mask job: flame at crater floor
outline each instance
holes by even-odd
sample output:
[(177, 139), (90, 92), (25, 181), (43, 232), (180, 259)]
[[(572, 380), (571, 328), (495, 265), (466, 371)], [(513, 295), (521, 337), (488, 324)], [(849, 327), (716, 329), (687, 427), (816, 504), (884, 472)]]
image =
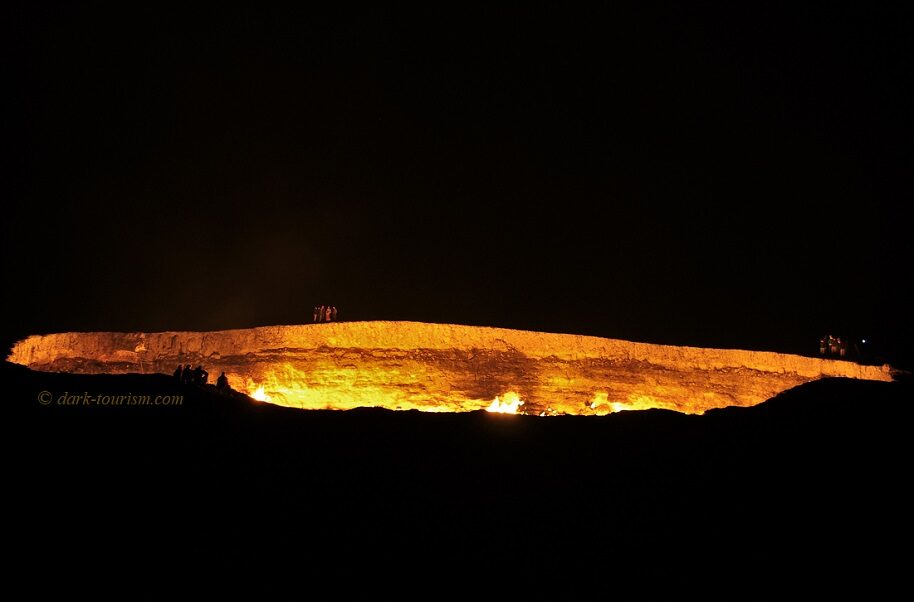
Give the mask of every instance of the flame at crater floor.
[(850, 362), (767, 352), (667, 346), (592, 337), (493, 328), (407, 322), (340, 322), (208, 332), (118, 333), (64, 333), (30, 337), (16, 344), (8, 360), (39, 370), (87, 373), (171, 373), (178, 364), (203, 365), (212, 376), (224, 371), (232, 387), (263, 401), (306, 409), (348, 409), (365, 406), (447, 412), (482, 410), (542, 415), (565, 414), (597, 415), (626, 410), (661, 408), (696, 414), (711, 408), (754, 405), (798, 384), (829, 376), (891, 381), (891, 367), (863, 366)]
[(519, 399), (518, 394), (512, 391), (505, 394), (501, 400), (497, 395), (492, 403), (486, 408), (487, 412), (513, 414), (517, 414), (519, 409), (525, 403)]

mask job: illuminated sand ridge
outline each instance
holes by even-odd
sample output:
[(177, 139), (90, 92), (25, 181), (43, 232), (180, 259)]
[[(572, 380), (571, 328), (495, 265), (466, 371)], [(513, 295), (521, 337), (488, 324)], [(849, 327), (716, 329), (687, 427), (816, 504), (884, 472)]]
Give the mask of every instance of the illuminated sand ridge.
[(278, 326), (208, 332), (113, 333), (63, 333), (31, 336), (17, 343), (8, 359), (36, 370), (82, 373), (171, 373), (178, 364), (204, 365), (212, 384), (223, 370), (233, 388), (277, 404), (308, 409), (347, 409), (364, 406), (458, 412), (496, 407), (531, 414), (602, 414), (629, 409), (665, 408), (697, 414), (712, 408), (755, 405), (801, 383), (829, 376), (892, 381), (890, 366), (865, 366), (850, 362), (769, 352), (656, 345), (595, 337), (443, 324), (375, 321)]

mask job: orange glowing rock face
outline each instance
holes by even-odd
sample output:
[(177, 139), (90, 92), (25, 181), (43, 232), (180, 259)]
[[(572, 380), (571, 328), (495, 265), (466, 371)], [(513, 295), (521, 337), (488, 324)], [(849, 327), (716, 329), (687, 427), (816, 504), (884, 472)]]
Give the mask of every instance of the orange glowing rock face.
[(863, 366), (850, 362), (767, 352), (667, 346), (592, 337), (493, 328), (407, 322), (342, 322), (209, 332), (116, 333), (64, 333), (30, 337), (16, 344), (8, 360), (39, 370), (85, 373), (171, 373), (178, 364), (204, 365), (212, 382), (224, 370), (232, 387), (264, 402), (306, 409), (348, 409), (365, 406), (444, 412), (483, 410), (501, 413), (602, 415), (625, 410), (663, 408), (692, 414), (727, 406), (751, 406), (802, 383), (829, 376), (892, 381), (890, 366)]

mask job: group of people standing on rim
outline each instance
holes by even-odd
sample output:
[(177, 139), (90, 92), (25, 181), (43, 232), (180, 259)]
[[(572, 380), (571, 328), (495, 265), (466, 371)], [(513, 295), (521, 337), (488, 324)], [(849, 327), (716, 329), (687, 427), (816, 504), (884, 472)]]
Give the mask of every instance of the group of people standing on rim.
[(315, 306), (313, 312), (313, 320), (315, 323), (337, 321), (338, 319), (338, 309), (334, 306), (322, 305), (320, 306)]
[(848, 339), (835, 336), (829, 334), (822, 337), (819, 342), (819, 351), (820, 355), (826, 355), (837, 356), (842, 358), (848, 355), (850, 351), (857, 352), (854, 354), (860, 356), (860, 350), (856, 343), (851, 343)]
[[(179, 364), (173, 374), (174, 378), (181, 384), (187, 384), (206, 385), (208, 380), (209, 373), (199, 364), (194, 370), (189, 363), (183, 367)], [(221, 390), (230, 389), (224, 370), (217, 380), (216, 387)]]

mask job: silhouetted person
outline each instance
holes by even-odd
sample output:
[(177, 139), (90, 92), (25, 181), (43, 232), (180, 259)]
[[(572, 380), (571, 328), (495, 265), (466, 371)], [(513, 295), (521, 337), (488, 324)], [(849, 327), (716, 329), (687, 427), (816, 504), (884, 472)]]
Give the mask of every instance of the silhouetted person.
[(313, 322), (318, 322), (319, 318), (319, 308), (320, 307), (316, 306), (313, 309)]
[(183, 369), (182, 365), (179, 364), (175, 370), (173, 374), (173, 376), (178, 383), (181, 383), (183, 380)]
[(330, 322), (332, 319), (332, 314), (331, 307), (327, 306), (325, 309), (325, 321)]
[(203, 369), (202, 365), (198, 365), (193, 372), (193, 383), (200, 385), (206, 384), (208, 377), (208, 372)]
[(325, 311), (325, 305), (320, 305), (319, 308), (318, 318), (318, 322), (322, 322), (324, 321)]
[(191, 384), (193, 376), (193, 372), (189, 363), (184, 366), (182, 374), (182, 384)]
[(336, 307), (332, 305), (331, 310), (331, 318), (333, 321), (337, 321), (338, 311)]
[(230, 389), (228, 381), (224, 371), (223, 371), (219, 377), (218, 377), (216, 382), (216, 386), (218, 390), (225, 391)]

